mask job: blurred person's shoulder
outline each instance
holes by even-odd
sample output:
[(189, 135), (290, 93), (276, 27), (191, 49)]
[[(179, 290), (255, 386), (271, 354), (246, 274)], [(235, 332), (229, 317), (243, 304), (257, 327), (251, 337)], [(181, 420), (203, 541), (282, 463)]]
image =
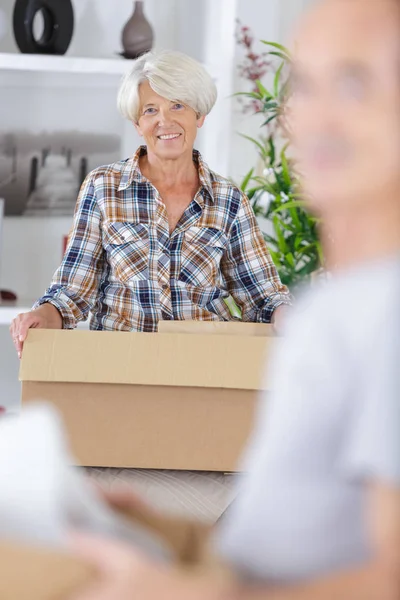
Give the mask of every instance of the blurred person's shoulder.
[(391, 310), (396, 311), (400, 288), (400, 255), (372, 261), (348, 269), (340, 273), (330, 276), (314, 285), (300, 291), (291, 316), (287, 319), (286, 327), (288, 332), (300, 332), (306, 328), (309, 334), (313, 332), (320, 335), (327, 331), (341, 333), (354, 332), (357, 327), (362, 329), (378, 327), (388, 318)]

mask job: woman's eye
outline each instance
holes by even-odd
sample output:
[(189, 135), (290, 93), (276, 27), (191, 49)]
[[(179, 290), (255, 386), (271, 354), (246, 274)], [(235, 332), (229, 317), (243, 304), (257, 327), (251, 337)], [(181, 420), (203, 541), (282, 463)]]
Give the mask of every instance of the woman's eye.
[(156, 110), (155, 108), (151, 107), (150, 107), (146, 109), (143, 114), (155, 114)]
[(180, 110), (184, 108), (184, 105), (180, 103), (176, 103), (173, 105), (173, 109), (176, 110)]

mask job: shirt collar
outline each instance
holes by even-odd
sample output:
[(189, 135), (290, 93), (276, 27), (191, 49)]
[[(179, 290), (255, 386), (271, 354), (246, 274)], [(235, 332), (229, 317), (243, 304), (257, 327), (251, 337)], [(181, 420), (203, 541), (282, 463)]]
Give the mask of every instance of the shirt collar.
[[(142, 183), (148, 182), (147, 178), (142, 175), (139, 164), (140, 159), (147, 151), (145, 146), (141, 146), (131, 158), (126, 161), (122, 169), (118, 191), (126, 190), (133, 182)], [(207, 191), (212, 202), (214, 202), (214, 197), (212, 181), (212, 174), (208, 166), (204, 161), (201, 155), (197, 150), (193, 150), (193, 159), (198, 169), (200, 182), (203, 188)]]

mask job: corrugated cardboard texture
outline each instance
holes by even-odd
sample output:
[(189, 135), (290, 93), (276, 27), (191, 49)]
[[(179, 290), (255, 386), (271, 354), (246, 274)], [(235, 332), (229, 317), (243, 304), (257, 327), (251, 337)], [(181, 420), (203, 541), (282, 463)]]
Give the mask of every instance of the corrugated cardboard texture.
[(235, 390), (101, 384), (64, 384), (54, 383), (24, 382), (22, 388), (23, 402), (41, 399), (50, 401), (63, 415), (74, 455), (82, 465), (92, 466), (213, 471), (237, 471), (238, 461), (252, 429), (258, 392)]
[(227, 322), (205, 321), (194, 321), (189, 320), (179, 321), (173, 320), (165, 321), (161, 320), (158, 325), (158, 333), (174, 333), (220, 335), (250, 336), (275, 337), (275, 331), (273, 326), (269, 324), (259, 323), (252, 323), (232, 321)]
[(255, 336), (184, 334), (166, 334), (53, 330), (39, 330), (31, 329), (25, 342), (19, 378), (23, 381), (133, 384), (153, 386), (172, 386), (258, 390), (263, 388), (263, 367), (268, 347), (273, 341), (272, 337)]
[(68, 597), (74, 593), (83, 585), (89, 582), (95, 576), (91, 570), (76, 559), (63, 553), (10, 542), (0, 541), (0, 600), (57, 600)]

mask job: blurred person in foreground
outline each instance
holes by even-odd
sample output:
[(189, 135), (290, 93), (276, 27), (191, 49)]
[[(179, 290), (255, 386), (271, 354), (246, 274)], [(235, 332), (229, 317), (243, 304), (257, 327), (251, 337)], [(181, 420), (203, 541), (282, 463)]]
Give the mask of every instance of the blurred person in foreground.
[(137, 59), (121, 85), (118, 98), (119, 111), (133, 124), (145, 143), (132, 157), (94, 170), (88, 175), (80, 191), (68, 245), (64, 258), (47, 291), (30, 312), (18, 316), (11, 325), (11, 333), (19, 356), (29, 328), (72, 329), (91, 314), (90, 329), (101, 330), (156, 332), (159, 320), (184, 320), (227, 321), (233, 318), (228, 306), (231, 295), (239, 307), (244, 321), (274, 323), (290, 300), (288, 290), (281, 282), (248, 199), (236, 186), (210, 169), (199, 152), (194, 148), (196, 137), (217, 100), (217, 89), (211, 77), (200, 63), (186, 55), (171, 51), (149, 53)]
[(111, 542), (78, 537), (75, 543), (76, 551), (100, 570), (100, 582), (72, 600), (205, 600), (313, 600), (397, 600), (400, 596), (400, 408), (397, 339), (399, 333), (400, 247), (400, 6), (396, 0), (330, 0), (318, 4), (303, 22), (297, 36), (293, 66), (290, 114), (293, 142), (311, 209), (323, 219), (323, 243), (332, 278), (304, 297), (287, 322), (287, 330), (270, 368), (272, 394), (262, 411), (247, 458), (248, 474), (244, 477), (239, 497), (216, 532), (216, 548), (233, 573), (230, 581), (217, 580), (211, 573), (191, 574), (175, 569), (156, 567), (144, 557)]

